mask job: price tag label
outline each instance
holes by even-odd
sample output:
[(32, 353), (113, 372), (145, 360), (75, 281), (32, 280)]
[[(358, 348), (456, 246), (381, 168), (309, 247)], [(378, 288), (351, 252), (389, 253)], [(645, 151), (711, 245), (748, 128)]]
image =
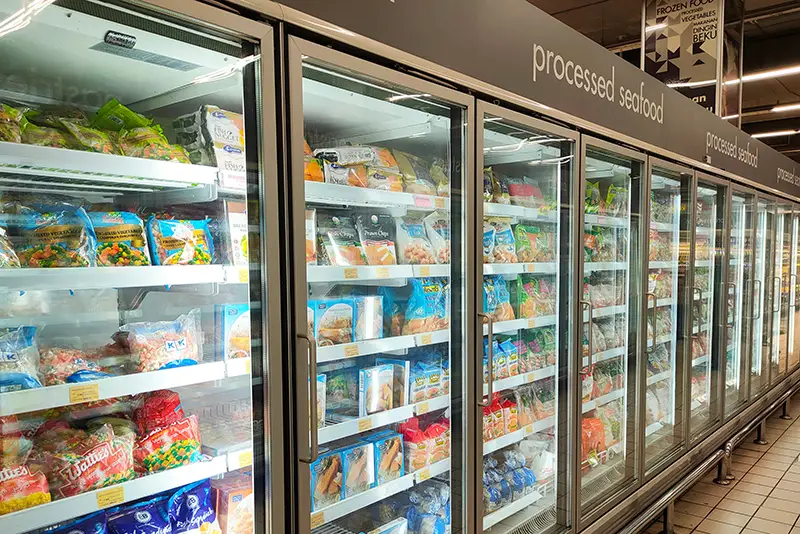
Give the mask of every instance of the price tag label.
[(527, 373), (525, 377), (525, 381), (526, 383), (530, 383), (534, 381), (535, 377), (535, 373), (533, 372), (529, 372), (531, 373)]
[(445, 206), (445, 200), (446, 199), (437, 197), (436, 199), (435, 197), (435, 207), (438, 208), (444, 208)]
[(371, 418), (367, 418), (363, 419), (358, 420), (358, 428), (359, 432), (363, 432), (371, 429), (373, 425), (372, 422)]
[(241, 283), (247, 283), (249, 279), (249, 274), (248, 270), (244, 268), (240, 268), (238, 272), (238, 276), (240, 284)]
[(420, 339), (420, 345), (428, 345), (432, 343), (432, 338), (431, 334), (425, 334), (420, 336), (419, 341)]
[(525, 271), (531, 273), (531, 272), (535, 272), (535, 264), (527, 263), (529, 264), (525, 264)]
[(344, 278), (349, 280), (350, 279), (357, 279), (359, 278), (358, 273), (358, 269), (356, 268), (345, 268), (344, 271)]
[(389, 268), (387, 267), (380, 267), (376, 269), (376, 278), (389, 278), (390, 274)]
[(237, 460), (238, 466), (237, 468), (247, 467), (253, 464), (253, 450), (249, 450), (239, 453)]
[(428, 266), (423, 266), (419, 267), (419, 276), (424, 277), (426, 277), (430, 276), (430, 267)]
[(416, 409), (416, 413), (419, 415), (426, 413), (429, 411), (429, 405), (427, 401), (425, 402), (418, 403)]
[(417, 478), (420, 482), (428, 480), (431, 476), (430, 469), (428, 468), (424, 468), (418, 472)]
[(96, 497), (97, 505), (99, 509), (103, 509), (118, 505), (123, 503), (125, 499), (124, 496), (124, 486), (118, 485), (109, 489), (97, 492)]
[(95, 383), (93, 384), (89, 384), (69, 387), (69, 397), (70, 403), (81, 403), (94, 401), (99, 399), (99, 384)]
[(421, 195), (414, 195), (413, 198), (415, 206), (422, 208), (429, 208), (433, 205), (431, 196)]
[(317, 512), (312, 514), (311, 515), (310, 526), (312, 529), (320, 526), (325, 523), (324, 512)]
[(353, 344), (351, 345), (347, 345), (344, 349), (344, 353), (345, 357), (354, 357), (359, 355), (359, 349), (358, 345)]
[(533, 425), (531, 424), (532, 425), (527, 425), (524, 427), (525, 431), (525, 434), (528, 435), (533, 433)]
[(535, 318), (529, 318), (528, 321), (527, 326), (528, 324), (528, 328), (533, 328), (536, 326), (536, 322)]
[(248, 357), (244, 363), (245, 374), (249, 375), (250, 373), (251, 375), (251, 359), (249, 358)]

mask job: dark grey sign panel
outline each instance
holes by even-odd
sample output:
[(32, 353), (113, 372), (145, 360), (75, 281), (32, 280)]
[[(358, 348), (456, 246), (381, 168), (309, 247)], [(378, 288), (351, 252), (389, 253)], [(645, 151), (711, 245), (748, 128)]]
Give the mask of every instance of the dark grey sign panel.
[(645, 142), (714, 166), (800, 198), (800, 177), (795, 170), (795, 162), (722, 120), (622, 59), (523, 0), (338, 0), (334, 2), (314, 0), (282, 0), (283, 4), (404, 51), (562, 111)]

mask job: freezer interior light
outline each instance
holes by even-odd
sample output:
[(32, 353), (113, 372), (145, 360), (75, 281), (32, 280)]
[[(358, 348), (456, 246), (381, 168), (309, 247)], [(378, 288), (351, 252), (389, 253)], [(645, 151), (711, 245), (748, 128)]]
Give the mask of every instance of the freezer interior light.
[(773, 112), (783, 112), (796, 110), (800, 109), (800, 103), (796, 103), (798, 104), (793, 104), (777, 106), (772, 108), (770, 111)]
[(195, 77), (192, 81), (193, 84), (197, 84), (218, 81), (232, 76), (241, 71), (247, 65), (260, 59), (260, 54), (256, 55), (251, 55), (239, 59), (233, 64), (200, 76)]
[(420, 98), (424, 98), (431, 97), (431, 95), (426, 93), (422, 93), (420, 94), (404, 94), (392, 96), (387, 98), (387, 101), (391, 102), (395, 102), (407, 99)]
[(780, 131), (767, 132), (761, 133), (757, 133), (752, 135), (753, 138), (765, 138), (772, 137), (793, 135), (799, 132), (796, 130), (782, 130)]
[(662, 29), (667, 27), (667, 23), (660, 23), (650, 26), (645, 27), (645, 32), (651, 32), (657, 30)]
[(739, 117), (739, 114), (732, 114), (734, 115), (723, 116), (722, 119), (725, 120), (731, 120), (736, 118)]
[(33, 0), (31, 3), (25, 2), (22, 8), (0, 22), (0, 38), (13, 32), (24, 28), (31, 22), (32, 18), (48, 6), (54, 2), (54, 0)]

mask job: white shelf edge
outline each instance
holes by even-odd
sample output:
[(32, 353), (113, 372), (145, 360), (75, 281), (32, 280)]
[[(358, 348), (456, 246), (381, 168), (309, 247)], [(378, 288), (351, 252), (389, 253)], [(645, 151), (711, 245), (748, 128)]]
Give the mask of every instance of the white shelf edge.
[[(536, 328), (555, 325), (557, 322), (557, 316), (554, 315), (531, 318), (516, 319), (507, 321), (495, 322), (493, 326), (493, 334), (517, 331), (524, 329)], [(483, 324), (483, 336), (488, 335), (488, 324)]]
[(586, 413), (599, 407), (624, 397), (625, 393), (625, 388), (620, 388), (600, 397), (584, 402), (582, 408), (582, 413)]
[(543, 496), (539, 492), (534, 490), (533, 492), (491, 513), (483, 517), (483, 530), (488, 529), (527, 507), (532, 505), (541, 500)]
[(541, 222), (557, 223), (557, 216), (555, 210), (549, 210), (542, 213), (537, 208), (533, 208), (510, 204), (484, 203), (484, 216), (516, 217), (526, 220), (533, 220)]
[(649, 386), (654, 384), (660, 382), (667, 380), (671, 378), (671, 371), (664, 371), (666, 372), (659, 373), (650, 377), (648, 377), (647, 381), (647, 385)]
[(709, 357), (708, 355), (704, 355), (699, 357), (692, 360), (692, 367), (700, 366), (705, 364), (709, 361)]
[[(600, 318), (626, 313), (627, 311), (627, 306), (623, 305), (613, 305), (599, 308), (593, 308), (592, 313), (592, 319)], [(588, 321), (588, 311), (584, 311), (583, 314), (584, 321)]]
[(401, 350), (411, 348), (416, 345), (416, 340), (414, 335), (405, 335), (351, 343), (320, 347), (317, 348), (317, 363), (323, 363), (348, 358), (380, 353), (395, 350)]
[(386, 279), (410, 278), (414, 276), (413, 266), (407, 265), (365, 266), (323, 266), (307, 265), (307, 282), (311, 283), (334, 282), (341, 282), (354, 283), (365, 280), (372, 281)]
[[(556, 376), (556, 366), (552, 365), (547, 367), (516, 375), (503, 379), (495, 380), (493, 384), (493, 391), (497, 392), (515, 388), (524, 385), (533, 383), (540, 380)], [(484, 394), (488, 394), (488, 386), (484, 383)]]
[(403, 207), (413, 210), (423, 211), (446, 210), (450, 210), (450, 199), (446, 197), (387, 191), (343, 185), (309, 181), (304, 181), (306, 202), (321, 204), (365, 206), (372, 207)]
[(624, 228), (628, 226), (628, 220), (624, 218), (593, 214), (584, 214), (584, 223), (590, 225), (596, 226), (613, 227)]
[(529, 273), (536, 274), (554, 274), (557, 270), (556, 262), (535, 262), (531, 263), (496, 263), (484, 264), (484, 275), (519, 274)]
[(606, 271), (627, 270), (627, 263), (623, 262), (585, 262), (584, 265), (584, 271), (588, 273), (589, 272)]
[(645, 429), (645, 436), (649, 436), (657, 432), (663, 428), (664, 424), (660, 422), (656, 422), (647, 426)]

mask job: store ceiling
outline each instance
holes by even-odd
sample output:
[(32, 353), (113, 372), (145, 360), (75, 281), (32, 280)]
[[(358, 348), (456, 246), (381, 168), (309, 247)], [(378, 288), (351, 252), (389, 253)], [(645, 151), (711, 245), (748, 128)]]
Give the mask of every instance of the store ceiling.
[[(745, 0), (744, 74), (783, 67), (800, 65), (800, 0)], [(642, 0), (527, 0), (536, 6), (606, 47), (620, 53), (638, 66), (642, 8)], [(800, 130), (800, 109), (791, 112), (775, 113), (770, 111), (774, 106), (800, 103), (800, 74), (767, 80), (744, 83), (742, 128), (749, 133), (769, 132), (783, 130)], [(800, 162), (800, 134), (796, 135), (768, 138), (762, 140)]]

